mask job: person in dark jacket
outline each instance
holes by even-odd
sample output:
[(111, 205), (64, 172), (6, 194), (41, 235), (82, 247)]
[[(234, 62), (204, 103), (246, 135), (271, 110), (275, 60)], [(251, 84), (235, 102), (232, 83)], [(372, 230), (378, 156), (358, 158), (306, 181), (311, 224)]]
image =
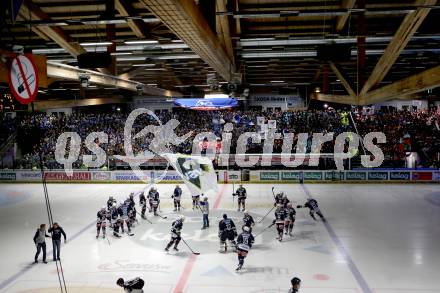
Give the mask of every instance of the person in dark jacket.
[(296, 293), (300, 291), (298, 291), (300, 288), (301, 284), (301, 280), (299, 278), (295, 277), (291, 279), (291, 287), (288, 292), (289, 293)]
[(145, 282), (140, 278), (138, 277), (132, 280), (126, 281), (125, 282), (123, 278), (119, 278), (117, 281), (117, 285), (121, 287), (123, 287), (124, 291), (128, 293), (142, 293), (144, 292), (143, 289)]
[(46, 257), (46, 244), (45, 239), (46, 237), (50, 237), (46, 232), (46, 226), (45, 224), (41, 224), (39, 230), (38, 228), (33, 238), (33, 240), (36, 246), (37, 250), (36, 255), (35, 253), (34, 263), (38, 263), (38, 257), (42, 249), (43, 253), (43, 263), (47, 264)]
[(64, 237), (64, 243), (66, 243), (66, 234), (63, 229), (63, 228), (58, 225), (59, 224), (55, 222), (51, 228), (49, 228), (48, 232), (51, 233), (52, 237), (53, 251), (53, 261), (60, 260), (61, 235), (62, 236)]

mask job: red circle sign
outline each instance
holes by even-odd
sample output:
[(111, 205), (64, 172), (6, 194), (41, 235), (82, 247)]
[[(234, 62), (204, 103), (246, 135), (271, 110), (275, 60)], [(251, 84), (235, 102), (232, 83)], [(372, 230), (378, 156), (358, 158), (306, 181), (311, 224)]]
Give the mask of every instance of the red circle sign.
[(9, 72), (9, 86), (13, 95), (21, 104), (29, 104), (35, 99), (38, 92), (38, 76), (36, 67), (32, 59), (32, 55), (17, 55), (12, 61)]

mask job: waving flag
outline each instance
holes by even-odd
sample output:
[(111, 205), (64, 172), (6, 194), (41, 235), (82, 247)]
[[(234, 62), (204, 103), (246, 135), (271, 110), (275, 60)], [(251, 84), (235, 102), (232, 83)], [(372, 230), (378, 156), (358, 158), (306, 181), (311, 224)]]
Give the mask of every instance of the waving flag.
[(174, 168), (181, 176), (192, 194), (193, 195), (199, 195), (206, 192), (211, 191), (216, 192), (218, 188), (217, 183), (217, 178), (212, 162), (209, 158), (200, 156), (194, 156), (178, 154), (166, 154), (164, 155), (169, 162)]

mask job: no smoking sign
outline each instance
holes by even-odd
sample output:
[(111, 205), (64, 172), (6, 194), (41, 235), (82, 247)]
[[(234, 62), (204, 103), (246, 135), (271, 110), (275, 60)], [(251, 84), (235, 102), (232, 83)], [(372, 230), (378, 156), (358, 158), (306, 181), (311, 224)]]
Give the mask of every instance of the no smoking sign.
[(32, 102), (35, 98), (38, 92), (38, 76), (36, 67), (32, 59), (32, 55), (17, 55), (12, 61), (9, 72), (9, 83), (10, 89), (15, 98), (22, 104), (28, 104)]

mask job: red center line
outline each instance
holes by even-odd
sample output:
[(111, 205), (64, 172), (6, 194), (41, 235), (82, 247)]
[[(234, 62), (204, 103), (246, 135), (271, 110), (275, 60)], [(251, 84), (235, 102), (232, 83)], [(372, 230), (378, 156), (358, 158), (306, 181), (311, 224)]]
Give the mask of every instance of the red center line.
[[(186, 263), (182, 273), (181, 274), (173, 291), (173, 293), (183, 293), (183, 289), (184, 289), (191, 273), (194, 265), (196, 261), (197, 257), (196, 255), (192, 254)], [(216, 210), (219, 206), (225, 190), (227, 186), (227, 184), (223, 184), (216, 196), (216, 199), (212, 210)]]
[[(30, 90), (29, 85), (27, 81), (26, 76), (23, 69), (21, 62), (19, 57), (17, 57), (17, 64), (25, 86), (26, 90), (28, 94), (29, 98), (30, 99), (32, 95)], [(17, 80), (18, 82), (18, 78), (17, 76)]]

